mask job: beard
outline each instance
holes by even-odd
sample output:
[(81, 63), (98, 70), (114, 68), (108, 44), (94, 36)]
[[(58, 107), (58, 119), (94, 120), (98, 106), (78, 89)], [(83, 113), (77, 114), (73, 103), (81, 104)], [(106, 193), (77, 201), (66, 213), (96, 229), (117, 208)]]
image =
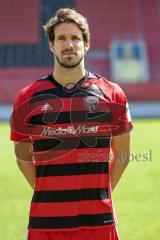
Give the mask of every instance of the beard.
[(67, 62), (67, 60), (65, 61), (61, 61), (57, 55), (55, 55), (55, 57), (57, 61), (62, 67), (67, 68), (74, 68), (78, 66), (81, 62), (83, 60), (84, 56), (83, 56), (74, 63), (70, 63), (69, 59)]

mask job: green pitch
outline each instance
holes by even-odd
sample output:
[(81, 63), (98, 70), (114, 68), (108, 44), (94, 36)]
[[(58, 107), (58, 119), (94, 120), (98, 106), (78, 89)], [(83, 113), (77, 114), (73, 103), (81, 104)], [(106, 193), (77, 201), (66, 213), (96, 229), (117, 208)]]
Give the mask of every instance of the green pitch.
[[(160, 226), (160, 183), (159, 176), (160, 156), (159, 151), (160, 147), (159, 143), (160, 135), (160, 120), (138, 120), (134, 121), (134, 129), (132, 135), (131, 161), (121, 181), (114, 191), (113, 195), (117, 214), (119, 221), (118, 227), (121, 240), (150, 240), (156, 240), (160, 238), (159, 228)], [(0, 179), (1, 186), (0, 189), (0, 205), (1, 209), (0, 226), (0, 239), (7, 240), (23, 240), (25, 235), (28, 218), (29, 207), (32, 191), (23, 178), (16, 164), (12, 143), (9, 140), (9, 128), (7, 123), (0, 123), (0, 160), (1, 164)]]

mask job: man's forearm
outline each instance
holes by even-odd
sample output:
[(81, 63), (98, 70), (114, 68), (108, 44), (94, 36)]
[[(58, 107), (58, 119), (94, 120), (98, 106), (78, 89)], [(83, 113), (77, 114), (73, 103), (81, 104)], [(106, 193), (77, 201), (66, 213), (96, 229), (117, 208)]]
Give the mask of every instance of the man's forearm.
[(112, 190), (113, 190), (119, 181), (128, 164), (129, 162), (129, 160), (127, 159), (114, 159), (113, 163), (112, 161), (111, 174), (111, 186)]
[(113, 138), (112, 141), (112, 145), (111, 145), (113, 157), (112, 159), (110, 172), (111, 180), (111, 184), (112, 190), (113, 190), (119, 181), (129, 162), (130, 154), (130, 134), (126, 134), (124, 135), (118, 136)]
[(29, 184), (32, 188), (33, 189), (34, 189), (35, 181), (35, 166), (33, 162), (27, 161), (17, 160), (17, 163), (19, 168), (23, 174)]

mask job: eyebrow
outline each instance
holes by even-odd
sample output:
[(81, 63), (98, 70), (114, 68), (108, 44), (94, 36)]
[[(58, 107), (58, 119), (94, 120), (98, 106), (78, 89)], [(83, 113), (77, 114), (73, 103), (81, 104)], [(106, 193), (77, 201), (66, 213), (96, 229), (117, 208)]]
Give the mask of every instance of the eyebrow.
[[(78, 37), (82, 38), (83, 37), (79, 34), (71, 34), (72, 37)], [(57, 38), (60, 37), (64, 37), (65, 35), (66, 34), (61, 34), (57, 36)]]

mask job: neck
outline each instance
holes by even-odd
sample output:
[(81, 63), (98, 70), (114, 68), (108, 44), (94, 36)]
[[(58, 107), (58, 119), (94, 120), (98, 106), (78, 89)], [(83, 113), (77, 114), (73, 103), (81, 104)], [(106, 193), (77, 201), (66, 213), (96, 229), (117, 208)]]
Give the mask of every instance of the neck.
[(54, 69), (53, 76), (57, 82), (58, 82), (62, 85), (65, 86), (69, 84), (70, 82), (72, 86), (74, 85), (81, 79), (85, 76), (85, 71), (84, 64), (85, 63), (81, 64), (74, 68), (65, 68), (59, 65), (55, 64)]

